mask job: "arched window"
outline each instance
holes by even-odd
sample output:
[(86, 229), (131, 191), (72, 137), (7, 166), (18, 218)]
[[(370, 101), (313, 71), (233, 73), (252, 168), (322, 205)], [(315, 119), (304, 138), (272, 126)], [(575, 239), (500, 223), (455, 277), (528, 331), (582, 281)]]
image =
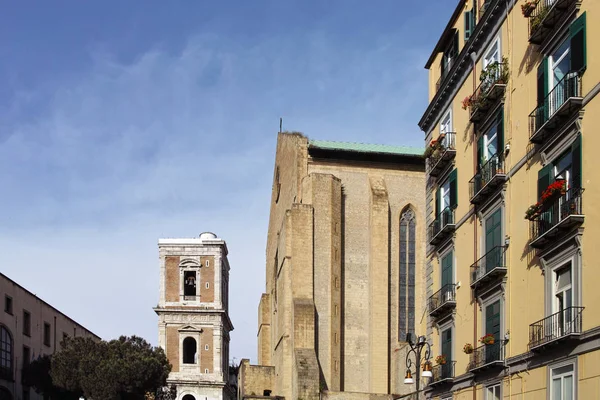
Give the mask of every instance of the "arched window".
[(12, 373), (13, 346), (12, 339), (10, 333), (4, 326), (0, 326), (0, 378), (11, 379), (13, 378)]
[(415, 286), (416, 242), (415, 238), (416, 230), (415, 214), (413, 210), (409, 208), (401, 214), (400, 223), (400, 249), (399, 292), (399, 310), (398, 324), (399, 340), (404, 341), (407, 333), (414, 333), (415, 321)]
[(197, 345), (196, 340), (191, 337), (186, 337), (183, 342), (183, 364), (196, 364)]
[(194, 396), (189, 394), (185, 395), (182, 399), (183, 400), (196, 400)]
[(0, 400), (11, 400), (13, 399), (12, 395), (9, 390), (4, 387), (0, 386)]

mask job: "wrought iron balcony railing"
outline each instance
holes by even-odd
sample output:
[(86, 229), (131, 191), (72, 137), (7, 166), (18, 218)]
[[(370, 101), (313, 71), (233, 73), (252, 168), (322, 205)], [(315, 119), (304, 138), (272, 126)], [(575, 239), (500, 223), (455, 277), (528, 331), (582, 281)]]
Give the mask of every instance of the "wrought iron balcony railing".
[(438, 139), (439, 147), (427, 160), (430, 172), (430, 176), (437, 177), (449, 164), (456, 154), (456, 132), (447, 132), (439, 135)]
[(556, 27), (570, 7), (581, 0), (537, 0), (528, 3), (532, 4), (530, 7), (523, 10), (525, 16), (529, 18), (529, 42), (535, 44), (541, 44), (554, 32)]
[(450, 382), (454, 379), (455, 375), (455, 369), (456, 361), (446, 361), (446, 364), (441, 364), (435, 365), (432, 369), (432, 378), (429, 384), (432, 385), (440, 384), (446, 382)]
[(581, 108), (582, 104), (582, 89), (581, 74), (578, 72), (570, 72), (563, 77), (554, 87), (537, 107), (530, 113), (529, 118), (530, 141), (534, 143), (540, 143), (557, 129), (559, 124), (563, 117), (568, 117)]
[(530, 350), (542, 347), (547, 344), (578, 335), (582, 333), (582, 313), (585, 307), (569, 307), (564, 309), (530, 325), (529, 334), (529, 348)]
[(505, 91), (509, 76), (508, 62), (505, 58), (502, 62), (494, 62), (487, 66), (485, 70), (481, 73), (479, 85), (475, 91), (468, 99), (468, 103), (470, 110), (470, 122), (478, 122), (484, 119), (484, 118), (491, 109), (497, 99), (503, 95)]
[(569, 231), (575, 227), (581, 225), (584, 220), (584, 216), (582, 208), (582, 200), (583, 188), (571, 188), (542, 207), (543, 211), (530, 223), (531, 231), (531, 239), (530, 246), (537, 248), (542, 248), (562, 233)]
[(506, 246), (496, 246), (490, 250), (470, 267), (471, 283), (471, 287), (475, 289), (484, 285), (495, 282), (499, 278), (503, 277), (507, 273), (506, 258)]
[(493, 344), (483, 345), (474, 349), (470, 356), (469, 370), (473, 372), (477, 370), (498, 367), (504, 365), (504, 345), (499, 339)]
[(445, 311), (449, 311), (456, 306), (456, 284), (446, 284), (439, 290), (428, 298), (428, 309), (430, 314), (434, 316), (442, 315)]
[(441, 242), (448, 237), (455, 228), (455, 210), (451, 207), (447, 207), (440, 212), (434, 221), (430, 224), (429, 229), (429, 236), (430, 244), (435, 245)]
[(476, 204), (481, 202), (495, 189), (506, 180), (506, 173), (504, 165), (504, 156), (496, 154), (489, 159), (486, 163), (482, 165), (479, 171), (469, 182), (470, 198), (471, 203)]

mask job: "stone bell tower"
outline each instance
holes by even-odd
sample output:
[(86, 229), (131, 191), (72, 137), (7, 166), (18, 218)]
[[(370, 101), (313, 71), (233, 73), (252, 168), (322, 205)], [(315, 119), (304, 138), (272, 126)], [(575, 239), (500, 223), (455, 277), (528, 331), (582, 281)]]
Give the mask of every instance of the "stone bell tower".
[(229, 371), (229, 351), (230, 333), (233, 329), (228, 313), (228, 291), (229, 275), (228, 250), (225, 242), (212, 233), (203, 233), (197, 238), (163, 239), (158, 240), (160, 267), (160, 297), (158, 306), (154, 309), (159, 318), (159, 345), (164, 349), (172, 367), (167, 384), (177, 386), (177, 400), (229, 400), (235, 398), (235, 391), (228, 385)]

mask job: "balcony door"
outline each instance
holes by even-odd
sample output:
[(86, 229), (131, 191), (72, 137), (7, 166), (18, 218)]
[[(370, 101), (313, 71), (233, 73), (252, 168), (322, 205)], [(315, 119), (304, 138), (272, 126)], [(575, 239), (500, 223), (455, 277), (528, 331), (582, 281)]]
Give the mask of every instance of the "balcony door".
[(485, 355), (486, 363), (490, 363), (495, 361), (500, 360), (501, 341), (500, 340), (500, 324), (501, 320), (500, 315), (500, 300), (497, 301), (489, 305), (485, 308), (485, 334), (492, 334), (495, 340), (494, 344), (485, 345)]
[(494, 213), (485, 220), (485, 265), (486, 273), (490, 272), (501, 264), (502, 248), (502, 235), (501, 212), (501, 208), (498, 208)]
[(454, 291), (452, 286), (453, 282), (453, 253), (451, 250), (446, 256), (442, 258), (442, 265), (441, 270), (442, 274), (441, 278), (442, 298), (442, 303), (454, 300)]
[(564, 102), (568, 96), (567, 92), (568, 88), (564, 85), (567, 81), (564, 77), (569, 74), (570, 64), (570, 39), (566, 39), (556, 50), (549, 59), (550, 74), (549, 75), (549, 85), (551, 92), (550, 99), (550, 115), (553, 115)]
[(452, 359), (452, 329), (448, 328), (442, 332), (442, 336), (441, 351), (442, 355), (444, 355), (446, 359), (446, 364), (441, 365), (441, 374), (443, 379), (451, 377)]
[(572, 307), (573, 303), (572, 270), (570, 261), (566, 267), (555, 270), (554, 275), (554, 290), (553, 313), (557, 318), (550, 318), (550, 323), (554, 326), (546, 327), (546, 331), (559, 337), (571, 333), (574, 314)]

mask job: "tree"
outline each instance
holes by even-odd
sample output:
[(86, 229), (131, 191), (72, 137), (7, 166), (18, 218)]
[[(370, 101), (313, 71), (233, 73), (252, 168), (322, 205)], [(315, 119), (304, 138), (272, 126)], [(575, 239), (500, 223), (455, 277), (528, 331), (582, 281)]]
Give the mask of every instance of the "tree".
[(81, 392), (71, 392), (62, 388), (55, 386), (50, 375), (51, 363), (51, 356), (43, 356), (31, 362), (23, 368), (23, 384), (34, 388), (37, 393), (46, 395), (53, 399), (78, 400), (82, 394)]
[(149, 398), (159, 400), (173, 400), (174, 388), (164, 389), (171, 367), (162, 348), (152, 346), (142, 338), (134, 336), (121, 338), (109, 342), (82, 338), (66, 339), (63, 343), (62, 349), (51, 357), (50, 362), (49, 375), (51, 386), (47, 384), (47, 378), (42, 382), (32, 385), (38, 390), (53, 397), (48, 391), (55, 387), (67, 392), (82, 394), (86, 399), (119, 400), (144, 400)]

